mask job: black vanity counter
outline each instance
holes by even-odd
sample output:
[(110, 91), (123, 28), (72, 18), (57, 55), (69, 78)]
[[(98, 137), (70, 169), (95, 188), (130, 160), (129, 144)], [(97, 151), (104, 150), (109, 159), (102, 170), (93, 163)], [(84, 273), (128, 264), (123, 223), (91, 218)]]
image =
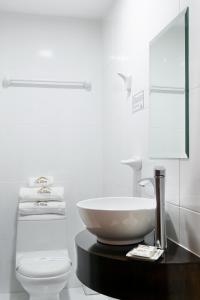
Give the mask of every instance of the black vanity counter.
[[(200, 300), (200, 258), (191, 253), (168, 239), (168, 249), (158, 261), (154, 262), (140, 261), (132, 259), (126, 257), (126, 253), (132, 249), (135, 245), (123, 246), (114, 246), (102, 244), (96, 241), (96, 237), (86, 230), (76, 235), (77, 261), (77, 276), (81, 282), (90, 288), (102, 294), (115, 298), (125, 300)], [(151, 244), (151, 239), (145, 242)]]

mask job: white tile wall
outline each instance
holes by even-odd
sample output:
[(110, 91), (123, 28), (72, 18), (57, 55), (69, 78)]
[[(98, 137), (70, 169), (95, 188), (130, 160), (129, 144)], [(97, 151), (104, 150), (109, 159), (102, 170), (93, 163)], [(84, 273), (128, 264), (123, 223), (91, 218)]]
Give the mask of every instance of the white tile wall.
[(199, 39), (197, 37), (197, 33), (199, 29), (199, 18), (200, 2), (195, 0), (180, 0), (180, 5), (182, 10), (183, 9), (188, 6), (190, 10), (189, 15), (190, 13), (190, 33), (189, 31), (190, 39), (190, 88), (199, 87), (200, 85), (200, 63), (199, 59), (200, 43)]
[(198, 30), (200, 27), (200, 22), (199, 15), (200, 5), (199, 1), (193, 0), (180, 0), (180, 8), (183, 9), (189, 5), (189, 11), (190, 29), (189, 34), (190, 42), (189, 46), (190, 54), (189, 64), (190, 62), (190, 159), (186, 161), (180, 161), (180, 204), (182, 208), (180, 210), (180, 240), (183, 245), (200, 255), (200, 238), (198, 230), (200, 219), (200, 207), (199, 203), (200, 197), (200, 191), (199, 184), (200, 180), (199, 165), (199, 150), (200, 146), (199, 139), (199, 129), (200, 123), (199, 118), (200, 108), (199, 104), (200, 90), (200, 63), (199, 59), (200, 43), (198, 36)]
[(200, 214), (188, 209), (180, 208), (180, 243), (195, 253), (199, 255), (200, 255), (200, 233), (199, 229), (200, 227)]
[[(149, 41), (169, 22), (179, 13), (179, 1), (163, 1), (153, 0), (153, 1), (141, 0), (143, 1), (117, 0), (110, 13), (104, 23), (104, 65), (105, 91), (103, 116), (104, 118), (104, 175), (104, 191), (106, 195), (116, 194), (123, 194), (132, 195), (132, 178), (131, 170), (127, 169), (119, 164), (119, 160), (128, 158), (134, 155), (142, 155), (143, 163), (142, 177), (153, 176), (153, 169), (155, 165), (166, 165), (167, 171), (166, 200), (176, 206), (168, 204), (169, 215), (171, 218), (168, 231), (174, 239), (179, 240), (179, 198), (179, 160), (149, 160), (149, 138), (148, 119), (149, 115), (148, 102), (148, 85), (149, 69), (148, 65), (149, 47)], [(130, 101), (126, 97), (123, 88), (117, 76), (116, 72), (122, 72), (133, 75), (133, 87), (134, 93), (140, 90), (145, 90), (145, 110), (132, 115)]]
[(174, 241), (179, 242), (180, 232), (180, 225), (179, 227), (180, 221), (179, 210), (179, 206), (174, 205), (167, 202), (166, 205), (167, 219), (166, 223), (167, 225), (167, 235)]
[(200, 170), (198, 167), (200, 164), (200, 158), (199, 153), (200, 145), (200, 141), (198, 137), (200, 136), (199, 120), (200, 110), (200, 88), (195, 88), (190, 90), (190, 160), (182, 160), (180, 164), (180, 204), (184, 207), (195, 211), (200, 212)]
[[(0, 153), (0, 253), (0, 292), (4, 293), (21, 289), (15, 279), (14, 269), (17, 198), (19, 187), (23, 185), (29, 176), (44, 174), (54, 176), (57, 184), (62, 184), (65, 188), (65, 197), (67, 204), (68, 238), (69, 253), (75, 270), (75, 252), (74, 237), (83, 227), (76, 210), (76, 202), (83, 199), (102, 195), (102, 103), (101, 99), (102, 87), (102, 44), (101, 27), (99, 22), (86, 20), (6, 14), (0, 13), (0, 82), (5, 75), (13, 78), (59, 80), (86, 80), (92, 82), (92, 92), (72, 90), (18, 88), (0, 89), (0, 138), (1, 142)], [(53, 53), (53, 57), (43, 57), (38, 54), (42, 50), (47, 50)], [(79, 285), (73, 273), (69, 286), (73, 287)]]
[[(119, 160), (128, 158), (134, 155), (141, 155), (143, 159), (143, 165), (142, 176), (152, 176), (154, 165), (164, 165), (167, 170), (166, 195), (168, 216), (168, 232), (169, 236), (200, 255), (200, 236), (194, 231), (200, 221), (200, 184), (199, 160), (200, 144), (199, 139), (200, 117), (200, 108), (199, 104), (200, 94), (200, 65), (199, 54), (200, 40), (198, 36), (200, 25), (199, 13), (200, 9), (200, 2), (196, 0), (175, 0), (169, 1), (151, 0), (117, 0), (104, 23), (104, 76), (105, 80), (104, 113), (104, 175), (104, 187), (107, 195), (116, 192), (131, 195), (131, 187), (132, 181), (130, 171), (119, 165)], [(190, 120), (190, 160), (150, 160), (148, 152), (149, 135), (148, 124), (148, 77), (149, 72), (148, 61), (149, 41), (181, 11), (188, 6), (190, 7)], [(131, 115), (130, 104), (126, 97), (115, 73), (122, 71), (133, 75), (133, 87), (134, 91), (145, 89), (145, 111)]]

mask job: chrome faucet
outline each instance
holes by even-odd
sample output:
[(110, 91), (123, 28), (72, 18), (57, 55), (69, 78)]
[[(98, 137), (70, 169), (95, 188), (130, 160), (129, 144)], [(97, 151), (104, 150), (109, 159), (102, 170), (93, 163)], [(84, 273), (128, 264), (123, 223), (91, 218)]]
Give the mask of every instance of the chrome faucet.
[(165, 168), (163, 167), (156, 167), (154, 170), (155, 191), (156, 201), (157, 206), (156, 211), (156, 222), (155, 239), (155, 243), (157, 247), (163, 250), (165, 250), (167, 247), (166, 225), (165, 206)]
[(155, 237), (155, 245), (159, 248), (163, 250), (167, 248), (166, 226), (165, 207), (165, 168), (161, 167), (155, 167), (154, 172), (154, 178), (144, 178), (138, 181), (138, 184), (143, 187), (147, 186), (148, 184), (152, 184), (154, 190), (156, 201), (157, 206), (156, 207), (156, 216)]

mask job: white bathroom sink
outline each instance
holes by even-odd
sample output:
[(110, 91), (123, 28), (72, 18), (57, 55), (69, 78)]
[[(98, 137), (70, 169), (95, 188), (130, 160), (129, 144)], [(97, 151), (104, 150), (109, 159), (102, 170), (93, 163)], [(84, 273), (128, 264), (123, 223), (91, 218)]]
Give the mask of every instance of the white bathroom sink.
[(106, 244), (119, 245), (133, 244), (142, 241), (146, 235), (152, 231), (155, 225), (155, 212), (156, 204), (155, 199), (135, 197), (107, 197), (103, 198), (97, 198), (81, 201), (77, 203), (80, 216), (86, 227), (90, 232), (97, 236), (98, 241)]

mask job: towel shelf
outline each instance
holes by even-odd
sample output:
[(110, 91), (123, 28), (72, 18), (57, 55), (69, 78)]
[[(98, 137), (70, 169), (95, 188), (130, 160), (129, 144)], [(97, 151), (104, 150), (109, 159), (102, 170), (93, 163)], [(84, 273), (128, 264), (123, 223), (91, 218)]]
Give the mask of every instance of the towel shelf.
[(53, 88), (72, 89), (82, 89), (88, 91), (92, 90), (91, 89), (91, 83), (85, 81), (81, 82), (77, 81), (55, 81), (35, 80), (24, 80), (10, 79), (4, 78), (6, 79), (3, 79), (2, 85), (4, 88), (15, 87), (27, 87), (46, 88)]

